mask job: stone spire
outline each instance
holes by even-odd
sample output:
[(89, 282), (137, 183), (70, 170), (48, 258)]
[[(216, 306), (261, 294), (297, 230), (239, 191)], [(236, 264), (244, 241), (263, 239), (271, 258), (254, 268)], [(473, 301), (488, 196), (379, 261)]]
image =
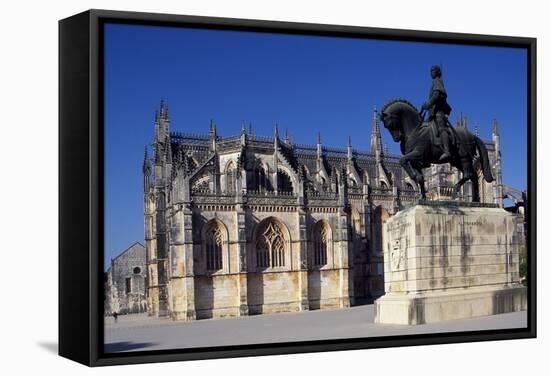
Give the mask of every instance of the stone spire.
[(158, 111), (155, 111), (155, 133), (156, 141), (164, 142), (167, 137), (169, 137), (170, 131), (170, 122), (168, 114), (168, 109), (165, 103), (163, 98), (161, 98), (159, 109)]
[(154, 132), (155, 142), (156, 142), (161, 139), (161, 127), (159, 119), (159, 113), (158, 108), (156, 111), (155, 109), (154, 124)]
[(458, 118), (456, 124), (457, 128), (463, 128), (467, 129), (467, 119), (463, 114), (461, 111)]
[(338, 202), (339, 206), (345, 207), (348, 198), (347, 193), (348, 184), (347, 180), (348, 172), (344, 163), (340, 167), (340, 174), (339, 185), (338, 194), (339, 192), (338, 198)]
[(150, 173), (151, 169), (151, 166), (150, 161), (148, 157), (148, 152), (147, 145), (145, 145), (144, 152), (143, 166), (142, 169), (143, 173), (146, 174)]
[(496, 119), (493, 119), (492, 128), (492, 138), (495, 145), (495, 150), (497, 153), (497, 158), (501, 159), (500, 158), (500, 135), (498, 126), (497, 121)]
[(322, 150), (321, 137), (320, 131), (318, 131), (317, 138), (317, 158), (320, 159), (322, 154)]
[(170, 129), (169, 130), (169, 125), (170, 121), (168, 113), (168, 108), (166, 104), (162, 98), (161, 101), (159, 113), (159, 121), (164, 125), (164, 129), (165, 135), (169, 135)]
[(162, 154), (160, 145), (158, 142), (154, 144), (154, 161), (155, 165), (161, 165), (162, 163)]
[(144, 193), (148, 193), (150, 190), (151, 166), (150, 161), (148, 157), (147, 145), (145, 145), (144, 156), (142, 171), (143, 173), (143, 185)]
[(245, 146), (247, 143), (247, 137), (245, 123), (243, 120), (241, 123), (241, 133), (240, 131), (241, 146)]
[(492, 139), (494, 144), (495, 150), (495, 155), (493, 167), (493, 171), (495, 178), (493, 185), (493, 200), (499, 207), (503, 207), (503, 196), (504, 190), (502, 178), (502, 164), (500, 146), (500, 136), (497, 121), (496, 119), (493, 119), (492, 126)]
[(324, 168), (322, 160), (322, 148), (320, 131), (318, 131), (317, 138), (317, 148), (316, 169), (316, 177), (319, 182), (322, 180), (322, 172)]
[(210, 122), (209, 133), (210, 143), (210, 147), (213, 152), (216, 152), (217, 148), (217, 134), (216, 125), (213, 119), (212, 118)]
[(288, 128), (285, 128), (285, 136), (284, 140), (285, 144), (289, 144), (290, 143), (290, 139), (289, 135)]
[(496, 119), (493, 119), (492, 126), (492, 131), (493, 135), (499, 136), (499, 130), (498, 126), (497, 121)]
[(275, 150), (277, 150), (279, 145), (279, 132), (278, 125), (276, 122), (274, 129), (274, 144)]
[(278, 125), (276, 122), (274, 129), (274, 145), (272, 165), (273, 169), (271, 177), (273, 188), (276, 194), (277, 194), (279, 186), (278, 183), (278, 162), (279, 138), (279, 134)]
[(217, 136), (216, 125), (213, 119), (211, 119), (209, 127), (209, 133), (211, 137), (215, 137)]
[(166, 110), (165, 103), (163, 98), (161, 98), (160, 103), (160, 114), (159, 112), (160, 118), (164, 118), (166, 114)]
[(347, 153), (348, 160), (351, 160), (353, 155), (352, 144), (352, 140), (351, 136), (348, 136), (348, 140)]
[(372, 127), (371, 131), (370, 150), (370, 154), (374, 154), (379, 156), (382, 151), (381, 146), (381, 138), (379, 124), (379, 118), (378, 113), (376, 107), (374, 107), (373, 110)]

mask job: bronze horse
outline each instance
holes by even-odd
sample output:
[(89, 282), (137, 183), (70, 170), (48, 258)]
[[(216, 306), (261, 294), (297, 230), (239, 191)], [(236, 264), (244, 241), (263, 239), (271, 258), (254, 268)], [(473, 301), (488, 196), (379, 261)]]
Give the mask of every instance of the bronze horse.
[(427, 123), (411, 103), (403, 99), (394, 99), (386, 104), (381, 111), (380, 118), (386, 128), (391, 134), (394, 141), (399, 142), (403, 156), (400, 160), (401, 165), (413, 181), (419, 185), (423, 199), (426, 199), (424, 180), (422, 169), (434, 164), (449, 163), (463, 173), (463, 177), (455, 184), (453, 197), (455, 197), (464, 183), (469, 180), (472, 182), (472, 202), (480, 202), (477, 169), (480, 164), (484, 178), (488, 182), (493, 182), (493, 177), (487, 152), (484, 142), (478, 137), (462, 127), (456, 128), (449, 126), (452, 135), (450, 145), (451, 158), (440, 162), (439, 158), (443, 153), (441, 146), (435, 143), (432, 127)]

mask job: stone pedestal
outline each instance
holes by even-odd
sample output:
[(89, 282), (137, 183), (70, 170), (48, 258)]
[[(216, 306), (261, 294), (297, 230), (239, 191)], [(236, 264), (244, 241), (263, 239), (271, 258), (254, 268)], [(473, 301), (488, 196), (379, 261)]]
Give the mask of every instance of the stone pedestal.
[(375, 301), (375, 322), (379, 323), (415, 325), (446, 320), (462, 319), (525, 310), (527, 306), (526, 288), (519, 284), (519, 242), (514, 215), (500, 208), (483, 205), (441, 201), (418, 204), (401, 211), (387, 221), (383, 228), (385, 295)]

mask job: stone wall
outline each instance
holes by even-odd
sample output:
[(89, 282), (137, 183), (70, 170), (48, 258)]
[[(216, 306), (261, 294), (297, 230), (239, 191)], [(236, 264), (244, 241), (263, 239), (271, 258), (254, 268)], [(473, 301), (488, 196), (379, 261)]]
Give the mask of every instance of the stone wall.
[[(294, 311), (305, 309), (334, 308), (349, 305), (348, 254), (347, 232), (342, 233), (338, 215), (327, 213), (317, 213), (310, 215), (293, 210), (277, 213), (249, 210), (239, 213), (235, 210), (226, 211), (196, 210), (192, 214), (191, 228), (192, 240), (192, 270), (183, 267), (184, 284), (174, 273), (168, 286), (169, 306), (172, 317), (176, 319), (198, 319)], [(257, 253), (258, 241), (270, 222), (279, 229), (284, 251), (284, 264), (277, 266), (260, 266)], [(320, 223), (328, 228), (327, 235), (326, 263), (322, 266), (313, 265), (313, 248), (314, 226)], [(221, 267), (216, 270), (208, 270), (206, 236), (211, 236), (209, 229), (213, 226), (219, 228), (221, 260)], [(184, 263), (185, 256), (177, 252), (171, 252), (171, 264), (176, 266)], [(244, 235), (239, 239), (239, 215), (243, 216)], [(241, 245), (244, 250), (244, 259), (241, 255)]]
[(136, 242), (111, 261), (111, 265), (108, 271), (108, 284), (109, 298), (106, 303), (105, 314), (111, 314), (114, 312), (121, 314), (145, 312), (147, 307), (146, 300), (145, 281), (147, 273), (145, 266), (146, 261), (145, 250), (144, 246)]
[(337, 269), (331, 269), (325, 270), (322, 269), (318, 270), (308, 270), (308, 292), (309, 308), (314, 309), (337, 308), (341, 307), (342, 300), (340, 275), (340, 271)]
[(300, 306), (299, 301), (299, 272), (261, 272), (259, 273), (249, 273), (247, 277), (248, 283), (248, 302), (249, 314), (257, 314), (298, 311)]
[(194, 281), (195, 293), (195, 307), (197, 319), (208, 318), (219, 318), (229, 316), (238, 316), (239, 308), (238, 279), (236, 275), (218, 275), (216, 276), (197, 276)]

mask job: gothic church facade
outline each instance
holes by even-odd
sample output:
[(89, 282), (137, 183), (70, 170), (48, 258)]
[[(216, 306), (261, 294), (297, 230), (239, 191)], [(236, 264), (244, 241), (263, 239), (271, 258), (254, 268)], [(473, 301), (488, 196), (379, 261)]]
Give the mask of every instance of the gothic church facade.
[[(384, 293), (382, 224), (401, 207), (419, 199), (418, 190), (399, 165), (399, 157), (383, 151), (377, 110), (373, 110), (370, 151), (354, 150), (350, 140), (346, 149), (324, 146), (319, 134), (315, 145), (294, 144), (287, 135), (281, 138), (276, 126), (272, 137), (254, 135), (242, 125), (239, 136), (220, 137), (213, 122), (207, 135), (186, 134), (172, 131), (167, 108), (162, 101), (154, 121), (153, 155), (150, 159), (146, 148), (143, 164), (144, 214), (147, 281), (147, 310), (151, 316), (168, 316), (177, 320), (183, 320), (344, 307), (372, 302)], [(502, 185), (498, 131), (495, 122), (492, 141), (485, 141), (496, 178), (493, 183), (480, 182), (481, 201), (502, 204)], [(460, 177), (459, 173), (443, 165), (425, 171), (431, 199), (447, 199), (452, 185)], [(457, 126), (467, 126), (462, 116)], [(467, 186), (461, 194), (468, 200)]]

